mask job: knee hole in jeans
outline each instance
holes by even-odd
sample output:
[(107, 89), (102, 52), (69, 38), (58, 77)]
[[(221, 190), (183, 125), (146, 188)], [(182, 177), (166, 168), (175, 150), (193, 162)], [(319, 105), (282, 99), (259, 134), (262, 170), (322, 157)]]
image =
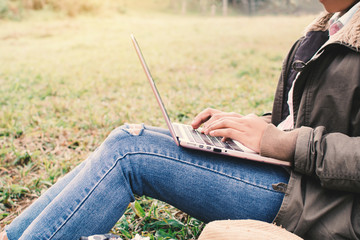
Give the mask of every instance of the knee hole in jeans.
[(139, 136), (142, 132), (144, 128), (144, 125), (142, 124), (125, 124), (123, 128), (122, 129), (130, 134), (135, 136)]

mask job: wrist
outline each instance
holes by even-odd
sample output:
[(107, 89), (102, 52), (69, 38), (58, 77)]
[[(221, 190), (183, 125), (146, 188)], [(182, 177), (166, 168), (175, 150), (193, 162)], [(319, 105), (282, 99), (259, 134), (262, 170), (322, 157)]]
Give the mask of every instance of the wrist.
[(291, 131), (283, 131), (277, 128), (273, 124), (269, 124), (265, 130), (260, 143), (260, 154), (263, 156), (275, 158), (281, 160), (292, 162), (294, 158), (297, 137), (298, 135), (298, 128)]

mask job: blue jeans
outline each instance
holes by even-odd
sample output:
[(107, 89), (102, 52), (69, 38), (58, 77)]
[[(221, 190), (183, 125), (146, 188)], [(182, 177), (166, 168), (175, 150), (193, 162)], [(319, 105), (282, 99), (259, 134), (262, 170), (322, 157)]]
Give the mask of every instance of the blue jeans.
[(10, 224), (6, 229), (9, 239), (77, 239), (81, 236), (105, 233), (109, 231), (123, 214), (130, 202), (134, 200), (134, 194), (145, 195), (164, 201), (205, 222), (223, 219), (255, 219), (270, 222), (275, 218), (285, 194), (273, 190), (272, 185), (282, 182), (287, 183), (290, 176), (282, 167), (270, 165), (187, 149), (176, 146), (168, 131), (163, 129), (143, 126), (139, 135), (130, 134), (126, 125), (114, 130), (97, 150), (90, 157), (61, 179)]

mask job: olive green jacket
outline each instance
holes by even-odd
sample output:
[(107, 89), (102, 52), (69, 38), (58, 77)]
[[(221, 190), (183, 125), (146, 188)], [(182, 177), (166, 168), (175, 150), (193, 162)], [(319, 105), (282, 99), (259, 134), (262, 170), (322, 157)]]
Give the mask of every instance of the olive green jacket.
[[(280, 123), (286, 77), (292, 62), (292, 56), (298, 45), (294, 45), (284, 62), (283, 71), (276, 91), (272, 115), (272, 122), (264, 133), (261, 144), (261, 155), (280, 158), (285, 160), (292, 161), (291, 176), (288, 184), (276, 184), (273, 188), (286, 193), (282, 205), (274, 222), (292, 232), (306, 239), (360, 239), (360, 51), (360, 11), (358, 11), (346, 26), (333, 36), (317, 53), (311, 60), (304, 64), (299, 74), (294, 87), (294, 102), (295, 130), (286, 132), (281, 131), (274, 127)], [(331, 14), (323, 13), (308, 27), (307, 31), (326, 31)]]

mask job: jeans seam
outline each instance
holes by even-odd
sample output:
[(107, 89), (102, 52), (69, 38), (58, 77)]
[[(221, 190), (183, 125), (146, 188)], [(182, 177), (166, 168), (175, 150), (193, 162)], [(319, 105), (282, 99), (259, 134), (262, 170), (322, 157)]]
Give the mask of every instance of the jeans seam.
[(220, 175), (225, 176), (230, 178), (235, 179), (242, 182), (258, 188), (272, 192), (274, 192), (278, 193), (278, 191), (277, 191), (260, 186), (257, 185), (249, 182), (245, 180), (229, 175), (212, 169), (202, 166), (201, 166), (191, 163), (172, 157), (167, 156), (162, 154), (155, 153), (139, 152), (132, 152), (127, 154), (122, 158), (124, 158), (128, 155), (138, 155), (136, 154), (143, 155), (148, 155), (157, 156), (159, 157), (171, 159), (182, 163), (185, 164), (200, 168), (216, 173)]

